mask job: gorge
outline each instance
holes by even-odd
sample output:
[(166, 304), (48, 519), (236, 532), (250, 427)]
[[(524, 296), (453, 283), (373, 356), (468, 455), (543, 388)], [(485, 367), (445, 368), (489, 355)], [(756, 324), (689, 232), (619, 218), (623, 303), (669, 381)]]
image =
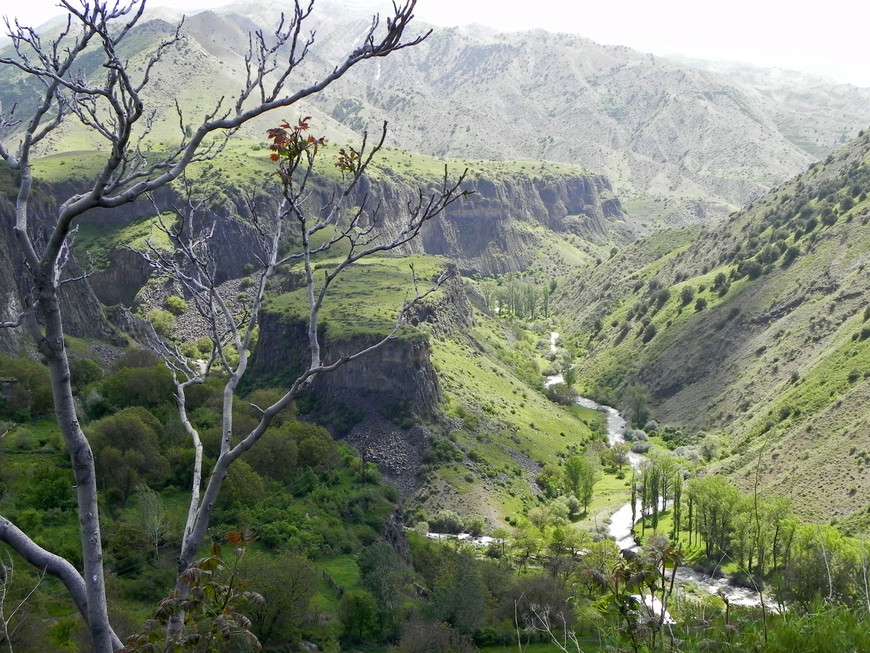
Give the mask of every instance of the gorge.
[[(101, 19), (71, 18), (91, 38), (69, 47), (75, 32), (48, 31), (40, 42), (23, 30), (0, 54), (0, 353), (0, 538), (9, 561), (0, 580), (0, 641), (23, 651), (151, 649), (460, 651), (536, 650), (643, 651), (686, 650), (800, 650), (866, 650), (870, 518), (870, 438), (865, 407), (870, 396), (870, 147), (868, 90), (765, 73), (687, 65), (570, 35), (490, 32), (476, 28), (405, 32), (416, 3), (397, 3), (386, 21), (296, 6), (280, 31), (264, 29), (277, 7), (240, 5), (196, 14), (176, 28), (164, 13), (131, 14), (98, 0), (89, 5)], [(696, 584), (707, 592), (669, 604), (675, 626), (638, 610), (634, 595), (670, 595), (671, 570), (679, 563), (680, 595)], [(465, 531), (484, 538), (476, 548), (426, 539), (424, 533)], [(758, 588), (789, 611), (776, 615), (733, 584)], [(23, 57), (53, 37), (57, 56)]]

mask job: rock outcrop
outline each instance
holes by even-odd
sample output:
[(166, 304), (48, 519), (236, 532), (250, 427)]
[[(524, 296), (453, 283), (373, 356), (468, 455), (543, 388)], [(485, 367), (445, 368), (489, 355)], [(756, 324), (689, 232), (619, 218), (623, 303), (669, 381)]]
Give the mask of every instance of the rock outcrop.
[[(209, 245), (215, 265), (215, 282), (219, 284), (245, 276), (252, 265), (257, 263), (261, 248), (259, 237), (250, 219), (249, 207), (236, 189), (228, 187), (223, 190), (223, 201), (214, 201), (207, 211), (202, 211), (197, 219), (204, 222), (204, 228), (210, 229)], [(125, 249), (110, 252), (108, 266), (90, 276), (89, 280), (96, 295), (102, 303), (110, 306), (115, 304), (132, 305), (138, 293), (154, 272), (151, 267), (138, 253)], [(155, 204), (165, 210), (184, 203), (181, 197), (171, 188), (163, 188), (154, 202), (137, 201), (120, 209), (90, 211), (82, 216), (82, 222), (100, 225), (113, 226), (140, 219), (154, 217)], [(265, 215), (273, 215), (277, 209), (273, 198), (262, 197), (258, 208)]]
[[(416, 412), (430, 411), (436, 407), (441, 397), (435, 371), (431, 364), (429, 344), (423, 333), (391, 339), (371, 353), (348, 363), (331, 372), (317, 376), (310, 389), (331, 401), (339, 401), (353, 409), (367, 413), (379, 410), (392, 410), (399, 405), (412, 406)], [(296, 378), (309, 362), (305, 325), (300, 319), (264, 312), (260, 322), (260, 335), (256, 352), (251, 362), (250, 375), (252, 379), (263, 379), (283, 385)], [(325, 362), (330, 363), (374, 344), (377, 337), (361, 336), (346, 340), (328, 341), (323, 349), (322, 358)]]
[[(0, 196), (0, 290), (3, 300), (0, 310), (0, 321), (14, 321), (25, 307), (21, 299), (28, 296), (30, 286), (23, 258), (18, 251), (13, 227), (15, 220), (15, 207), (8, 201)], [(86, 281), (80, 280), (62, 285), (60, 295), (65, 331), (69, 335), (82, 338), (111, 339), (114, 334), (103, 314), (100, 304)], [(35, 200), (30, 207), (31, 224), (34, 225), (36, 244), (39, 248), (48, 236), (48, 229), (54, 218), (50, 205), (43, 200)], [(0, 351), (9, 355), (19, 355), (29, 343), (29, 337), (22, 328), (10, 329), (0, 329)], [(80, 278), (81, 272), (72, 254), (64, 271), (64, 278)]]
[(443, 255), (454, 261), (464, 273), (499, 274), (523, 270), (531, 263), (542, 240), (533, 227), (542, 227), (558, 233), (572, 233), (591, 242), (604, 242), (613, 233), (613, 222), (625, 220), (625, 216), (608, 180), (603, 176), (547, 172), (539, 176), (514, 173), (471, 180), (468, 184), (475, 194), (451, 207), (442, 218), (430, 224), (420, 240), (426, 253)]

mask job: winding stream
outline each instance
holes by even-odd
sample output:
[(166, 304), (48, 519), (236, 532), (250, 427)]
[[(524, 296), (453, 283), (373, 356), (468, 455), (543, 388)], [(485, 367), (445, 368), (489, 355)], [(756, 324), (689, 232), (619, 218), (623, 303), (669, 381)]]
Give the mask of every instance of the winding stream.
[[(727, 577), (712, 577), (687, 567), (677, 567), (676, 581), (679, 585), (696, 584), (699, 589), (714, 594), (723, 594), (731, 604), (749, 606), (761, 606), (761, 600), (758, 593), (752, 590), (731, 585)], [(627, 502), (611, 516), (607, 534), (613, 538), (620, 549), (635, 550), (639, 548), (634, 539), (631, 502)], [(578, 397), (577, 402), (581, 406), (606, 413), (607, 433), (609, 446), (625, 441), (626, 421), (615, 408), (603, 405), (584, 397)], [(629, 463), (633, 469), (638, 469), (646, 459), (644, 455), (629, 452)], [(545, 386), (563, 382), (562, 375), (555, 375), (547, 378)], [(555, 353), (558, 333), (551, 331), (550, 338), (551, 351)], [(641, 510), (639, 501), (636, 507), (636, 514), (640, 514)]]

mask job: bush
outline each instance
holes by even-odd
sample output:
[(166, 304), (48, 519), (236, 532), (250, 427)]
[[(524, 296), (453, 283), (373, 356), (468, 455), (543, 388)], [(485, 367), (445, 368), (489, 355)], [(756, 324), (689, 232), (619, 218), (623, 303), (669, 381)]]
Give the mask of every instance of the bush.
[(482, 535), (486, 530), (486, 523), (483, 518), (479, 516), (475, 516), (468, 520), (466, 526), (467, 532), (476, 537)]
[(728, 291), (730, 287), (730, 284), (727, 277), (724, 272), (719, 272), (714, 279), (712, 290), (716, 292), (721, 296), (724, 296)]
[(35, 360), (27, 359), (11, 359), (0, 355), (0, 376), (14, 379), (14, 382), (6, 383), (7, 388), (4, 392), (4, 397), (0, 399), (0, 415), (10, 417), (19, 422), (24, 422), (33, 417), (49, 414), (53, 412), (53, 401), (47, 368)]
[(124, 354), (113, 362), (111, 366), (111, 371), (114, 372), (129, 368), (146, 368), (153, 367), (161, 363), (160, 358), (148, 349), (140, 348), (132, 348), (127, 350)]
[(94, 424), (90, 439), (97, 462), (97, 469), (101, 485), (109, 490), (121, 503), (125, 503), (138, 484), (144, 482), (153, 487), (160, 487), (166, 480), (169, 474), (169, 462), (160, 452), (159, 443), (164, 430), (162, 424), (144, 408), (136, 406), (126, 408), (111, 416), (102, 419)]
[(218, 497), (216, 505), (219, 509), (226, 509), (236, 502), (247, 507), (255, 505), (266, 496), (266, 485), (264, 479), (243, 459), (238, 459), (230, 467)]
[(463, 531), (464, 523), (461, 517), (453, 510), (443, 509), (438, 511), (435, 516), (429, 523), (433, 532), (457, 534)]
[(648, 435), (644, 430), (638, 429), (627, 429), (624, 437), (627, 442), (646, 442), (648, 439)]
[(738, 265), (737, 272), (740, 277), (745, 276), (751, 279), (757, 279), (763, 273), (763, 267), (758, 261), (752, 260), (744, 260)]
[(103, 370), (94, 361), (83, 358), (71, 358), (69, 364), (72, 387), (77, 393), (90, 384), (100, 381), (103, 377)]
[(91, 389), (83, 401), (83, 406), (85, 413), (89, 419), (94, 420), (104, 417), (112, 412), (112, 405), (95, 389)]
[(172, 400), (174, 391), (174, 387), (170, 372), (163, 364), (148, 368), (125, 368), (105, 379), (102, 386), (102, 394), (111, 404), (119, 407), (138, 406), (153, 408)]
[(680, 297), (682, 305), (687, 305), (691, 302), (695, 295), (695, 289), (691, 286), (684, 286), (681, 292)]
[(168, 338), (174, 336), (177, 328), (177, 323), (174, 315), (168, 311), (159, 308), (155, 308), (150, 310), (146, 313), (146, 317), (151, 323), (156, 333), (161, 336)]
[(572, 405), (576, 402), (577, 392), (575, 390), (562, 383), (550, 385), (547, 389), (547, 396), (550, 401), (562, 405)]
[(178, 296), (172, 295), (167, 298), (164, 303), (164, 308), (172, 314), (176, 316), (179, 316), (185, 313), (188, 309), (188, 305), (185, 300)]
[(76, 496), (74, 491), (73, 473), (68, 469), (64, 469), (54, 466), (45, 466), (37, 469), (28, 479), (26, 484), (21, 488), (18, 498), (18, 504), (22, 507), (29, 507), (41, 510), (47, 510), (56, 509), (64, 512), (74, 510), (76, 506)]
[(796, 259), (800, 253), (800, 250), (796, 246), (792, 245), (786, 249), (784, 254), (782, 263), (782, 267), (786, 267), (792, 263)]

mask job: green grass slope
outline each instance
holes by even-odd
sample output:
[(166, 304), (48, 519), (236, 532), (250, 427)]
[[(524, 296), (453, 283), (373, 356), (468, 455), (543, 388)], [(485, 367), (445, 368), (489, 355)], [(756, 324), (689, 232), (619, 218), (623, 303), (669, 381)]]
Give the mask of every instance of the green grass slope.
[(870, 298), (870, 136), (865, 134), (809, 171), (758, 200), (716, 230), (697, 233), (664, 233), (628, 248), (603, 265), (563, 285), (554, 305), (569, 322), (574, 346), (582, 353), (581, 376), (588, 389), (620, 399), (632, 385), (645, 390), (656, 419), (696, 432), (716, 432), (728, 445), (718, 468), (749, 487), (758, 464), (762, 486), (793, 496), (802, 515), (817, 519), (851, 519), (853, 529), (866, 530), (867, 521), (859, 518), (870, 503), (870, 472), (865, 461), (870, 442), (866, 427), (866, 407), (870, 392), (870, 311), (866, 311)]
[[(402, 327), (401, 338), (423, 338), (427, 341), (442, 400), (434, 414), (425, 418), (429, 436), (418, 475), (418, 488), (411, 500), (411, 509), (430, 516), (442, 509), (453, 509), (465, 518), (481, 516), (492, 526), (504, 524), (534, 504), (535, 478), (543, 464), (556, 462), (573, 447), (580, 446), (601, 431), (601, 416), (594, 410), (558, 407), (542, 394), (543, 371), (551, 364), (544, 357), (549, 347), (547, 333), (529, 330), (526, 325), (514, 324), (472, 307), (466, 299), (449, 298), (446, 286), (424, 300), (436, 317), (421, 321), (417, 327)], [(413, 284), (408, 263), (413, 263), (418, 279), (431, 279), (446, 262), (439, 258), (419, 255), (407, 258), (374, 258), (348, 268), (332, 290), (322, 313), (326, 341), (334, 344), (389, 331), (394, 323), (396, 310)], [(304, 297), (301, 289), (268, 300), (265, 311), (292, 319), (304, 311)], [(367, 365), (378, 366), (378, 352), (367, 357)], [(410, 425), (404, 414), (388, 416)], [(326, 258), (317, 264), (329, 264)]]

